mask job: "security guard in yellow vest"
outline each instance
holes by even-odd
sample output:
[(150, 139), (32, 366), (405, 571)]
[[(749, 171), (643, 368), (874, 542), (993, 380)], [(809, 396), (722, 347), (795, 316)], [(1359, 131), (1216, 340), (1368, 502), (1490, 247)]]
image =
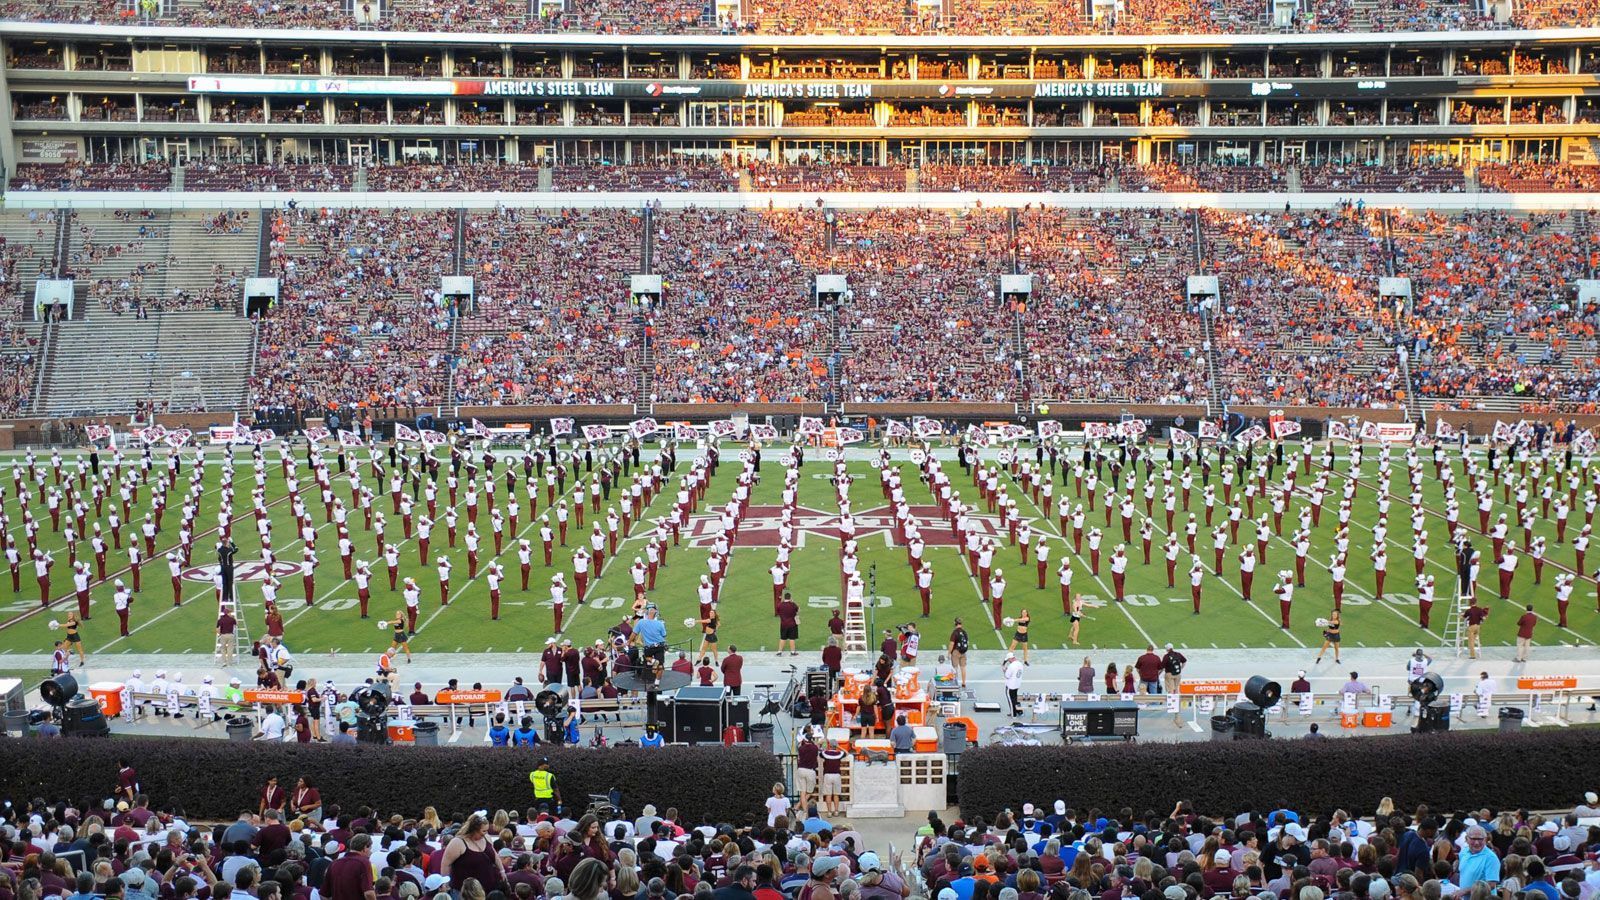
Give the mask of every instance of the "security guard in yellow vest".
[(556, 775), (549, 770), (549, 758), (542, 758), (535, 770), (530, 773), (530, 781), (533, 786), (535, 800), (541, 803), (548, 803), (558, 807), (561, 802), (561, 795), (556, 783)]

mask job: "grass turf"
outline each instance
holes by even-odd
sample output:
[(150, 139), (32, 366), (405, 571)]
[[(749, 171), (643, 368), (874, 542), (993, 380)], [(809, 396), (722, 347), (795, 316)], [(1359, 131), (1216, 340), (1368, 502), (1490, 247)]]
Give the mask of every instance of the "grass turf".
[[(1238, 595), (1238, 545), (1229, 548), (1221, 577), (1206, 575), (1202, 615), (1191, 614), (1187, 551), (1180, 556), (1176, 588), (1167, 588), (1162, 553), (1164, 515), (1157, 499), (1151, 564), (1143, 565), (1136, 522), (1124, 604), (1112, 603), (1108, 558), (1122, 534), (1118, 517), (1107, 527), (1101, 510), (1088, 517), (1106, 532), (1100, 577), (1090, 576), (1087, 553), (1073, 556), (1076, 586), (1088, 603), (1080, 639), (1083, 650), (1127, 650), (1126, 663), (1148, 643), (1226, 649), (1306, 647), (1308, 662), (1321, 640), (1315, 619), (1332, 609), (1327, 562), (1332, 554), (1338, 496), (1345, 474), (1337, 474), (1312, 541), (1306, 587), (1296, 592), (1292, 630), (1281, 630), (1270, 586), (1276, 570), (1293, 567), (1293, 552), (1287, 540), (1305, 496), (1296, 496), (1256, 575), (1253, 604)], [(493, 552), (482, 510), (479, 524), (485, 535), (478, 578), (468, 582), (464, 548), (447, 549), (443, 524), (436, 525), (430, 557), (444, 552), (454, 560), (453, 601), (440, 607), (436, 569), (420, 560), (415, 540), (404, 541), (384, 484), (374, 504), (389, 514), (388, 539), (401, 547), (401, 575), (415, 577), (422, 588), (422, 626), (411, 644), (415, 652), (527, 652), (532, 667), (553, 627), (547, 587), (555, 570), (573, 583), (568, 550), (557, 548), (554, 567), (543, 567), (536, 529), (524, 502), (521, 536), (535, 540), (534, 566), (528, 591), (520, 590), (514, 540), (508, 535), (501, 563), (508, 569), (500, 621), (491, 621), (483, 572)], [(1418, 628), (1407, 509), (1402, 497), (1390, 509), (1388, 591), (1376, 601), (1368, 555), (1376, 510), (1377, 453), (1367, 453), (1351, 523), (1350, 567), (1344, 603), (1345, 647), (1438, 647), (1450, 612), (1454, 569), (1438, 480), (1424, 479), (1430, 571), (1439, 579), (1439, 596), (1429, 634)], [(978, 650), (1004, 648), (1012, 635), (991, 628), (976, 585), (955, 547), (930, 545), (925, 554), (935, 571), (931, 617), (923, 621), (906, 553), (871, 525), (872, 510), (882, 505), (877, 473), (866, 461), (851, 461), (852, 501), (863, 528), (859, 537), (861, 570), (876, 575), (876, 627), (919, 621), (925, 653), (943, 645), (955, 616), (964, 616)], [(286, 577), (280, 595), (289, 646), (306, 663), (316, 654), (376, 654), (387, 646), (389, 633), (376, 625), (402, 608), (357, 510), (350, 516), (357, 557), (374, 562), (372, 619), (359, 619), (353, 582), (344, 581), (333, 528), (313, 501), (319, 553), (315, 606), (304, 605), (299, 577)], [(90, 657), (128, 653), (209, 653), (216, 610), (209, 582), (184, 582), (185, 604), (173, 607), (166, 561), (158, 556), (144, 564), (143, 590), (132, 607), (132, 635), (118, 637), (109, 581), (93, 587), (93, 618), (82, 630)], [(1592, 645), (1600, 627), (1593, 580), (1579, 579), (1566, 630), (1555, 627), (1554, 566), (1573, 566), (1571, 547), (1554, 543), (1554, 523), (1540, 519), (1534, 531), (1552, 542), (1542, 584), (1536, 586), (1525, 558), (1510, 602), (1496, 599), (1494, 565), (1485, 562), (1479, 594), (1492, 613), (1482, 632), (1486, 645), (1510, 645), (1522, 602), (1532, 602), (1540, 615), (1535, 644)], [(772, 546), (748, 546), (748, 537), (735, 547), (721, 597), (721, 644), (747, 651), (776, 649), (777, 627), (771, 605)], [(0, 655), (47, 652), (60, 633), (46, 626), (75, 605), (64, 544), (34, 492), (42, 548), (55, 552), (51, 610), (19, 618), (40, 608), (32, 566), (24, 560), (20, 591), (0, 606)], [(1034, 648), (1067, 649), (1068, 621), (1062, 613), (1054, 568), (1071, 543), (1060, 539), (1057, 524), (1013, 485), (1025, 516), (1051, 539), (1053, 556), (1043, 590), (1015, 547), (1003, 544), (994, 563), (1008, 573), (1006, 616), (1032, 611)], [(787, 585), (801, 608), (801, 647), (820, 648), (839, 593), (838, 541), (819, 529), (803, 530)], [(582, 607), (568, 599), (565, 635), (581, 642), (601, 637), (631, 605), (632, 585), (627, 566), (643, 549), (647, 528), (638, 527), (591, 587)], [(660, 606), (674, 643), (694, 638), (683, 622), (698, 611), (695, 590), (708, 551), (692, 545), (693, 521), (671, 551), (649, 598)], [(301, 558), (275, 450), (267, 455), (267, 496), (280, 561)], [(829, 464), (812, 458), (800, 477), (798, 505), (821, 515), (837, 514)], [(770, 451), (752, 505), (744, 530), (752, 533), (777, 511), (783, 471)], [(902, 450), (894, 453), (911, 505), (932, 507), (933, 498)], [(199, 519), (201, 532), (216, 521), (220, 460), (212, 452)], [(239, 590), (250, 634), (263, 634), (260, 583), (245, 581)], [(730, 451), (706, 495), (707, 505), (728, 500), (739, 465)], [(234, 527), (241, 565), (259, 557), (255, 530), (248, 518)], [(1190, 506), (1203, 519), (1195, 549), (1209, 569), (1212, 555), (1198, 477)], [(158, 554), (174, 543), (179, 488), (175, 488)], [(5, 504), (15, 539), (22, 543), (19, 509), (7, 475)], [(203, 533), (196, 539), (195, 566), (211, 564), (213, 538)], [(977, 496), (969, 478), (949, 461), (954, 486), (970, 501)], [(251, 466), (245, 461), (234, 479), (241, 497), (250, 490)], [(672, 499), (669, 491), (658, 496), (646, 519), (664, 515)], [(1405, 491), (1405, 464), (1395, 456), (1394, 491)], [(110, 552), (108, 575), (126, 566), (126, 552)], [(1069, 473), (1056, 475), (1058, 496), (1074, 491)], [(924, 521), (923, 531), (949, 533), (944, 521)], [(1580, 505), (1567, 534), (1569, 542), (1583, 522)], [(139, 523), (150, 494), (145, 490), (132, 520)], [(586, 533), (588, 520), (568, 536), (572, 547)], [(1464, 525), (1477, 526), (1475, 511), (1465, 502)], [(1254, 539), (1249, 521), (1240, 528), (1240, 542)], [(348, 486), (335, 476), (335, 493), (348, 499)], [(1134, 490), (1140, 521), (1144, 512), (1142, 490)], [(1475, 535), (1474, 541), (1489, 557), (1488, 539)], [(248, 499), (240, 499), (234, 512), (248, 515)], [(1349, 472), (1342, 452), (1335, 471)], [(1227, 516), (1219, 497), (1218, 522)]]

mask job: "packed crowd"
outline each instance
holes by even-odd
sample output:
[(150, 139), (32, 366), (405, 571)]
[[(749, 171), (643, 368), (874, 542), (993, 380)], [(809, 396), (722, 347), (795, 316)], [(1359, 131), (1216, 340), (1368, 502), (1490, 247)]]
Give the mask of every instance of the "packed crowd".
[(448, 335), (450, 311), (439, 293), (439, 276), (450, 273), (455, 211), (403, 211), (299, 208), (277, 212), (272, 222), (271, 270), (280, 280), (280, 301), (261, 320), (256, 374), (250, 384), (253, 408), (294, 408), (405, 407), (435, 402), (443, 395), (449, 371)]
[(1179, 210), (1080, 211), (1030, 208), (1019, 213), (1017, 241), (1019, 270), (1033, 275), (1033, 301), (1024, 314), (1027, 371), (1035, 398), (1087, 401), (1202, 402), (1206, 394), (1205, 356), (1198, 319), (1186, 309), (1181, 287), (1196, 265), (1194, 237), (1187, 212)]
[(1600, 322), (1600, 307), (1575, 298), (1574, 281), (1592, 276), (1598, 257), (1590, 224), (1579, 214), (1531, 214), (1471, 213), (1459, 217), (1394, 212), (1395, 251), (1403, 270), (1413, 277), (1414, 315), (1405, 332), (1413, 351), (1411, 369), (1419, 396), (1459, 402), (1486, 395), (1509, 395), (1527, 399), (1593, 402), (1600, 399), (1600, 379), (1594, 367), (1595, 329)]
[(464, 271), (475, 278), (475, 309), (462, 325), (453, 385), (455, 399), (460, 403), (575, 402), (630, 402), (636, 391), (635, 362), (641, 337), (629, 302), (630, 276), (640, 270), (642, 216), (635, 210), (550, 211), (503, 209), (467, 216)]
[(830, 394), (829, 377), (837, 362), (830, 358), (830, 319), (811, 297), (813, 270), (807, 263), (820, 258), (823, 215), (815, 211), (672, 211), (658, 210), (654, 217), (654, 271), (662, 275), (667, 301), (648, 314), (653, 363), (651, 397), (661, 402), (770, 402), (823, 399)]
[(1011, 254), (1009, 220), (1006, 211), (883, 210), (838, 212), (828, 270), (849, 276), (849, 295), (838, 311), (839, 328), (847, 346), (840, 392), (845, 401), (870, 402), (885, 400), (1014, 402), (1024, 399), (1016, 361), (1019, 355), (1012, 311), (998, 296), (997, 274)]
[[(568, 192), (724, 192), (741, 190), (781, 192), (938, 191), (983, 192), (1199, 192), (1288, 191), (1296, 182), (1306, 192), (1457, 193), (1468, 190), (1467, 172), (1460, 165), (1431, 161), (1343, 161), (1258, 164), (1207, 162), (1193, 159), (1137, 165), (1106, 162), (956, 163), (932, 161), (913, 167), (897, 161), (870, 165), (803, 156), (786, 163), (741, 159), (654, 159), (635, 162), (564, 162), (549, 168), (549, 190)], [(272, 163), (203, 159), (185, 165), (182, 186), (187, 191), (348, 191), (356, 189), (361, 167), (334, 162), (287, 160)], [(366, 190), (421, 192), (541, 191), (540, 163), (415, 161), (365, 167)], [(171, 189), (174, 174), (165, 162), (137, 163), (23, 164), (11, 180), (12, 189), (36, 191), (162, 191)], [(1600, 192), (1600, 167), (1549, 162), (1479, 163), (1475, 169), (1478, 189), (1490, 192)], [(911, 112), (896, 112), (897, 123), (909, 116), (927, 125)], [(786, 118), (788, 125), (806, 121), (799, 113)], [(1174, 119), (1153, 124), (1195, 124)]]
[[(546, 761), (530, 774), (532, 803), (467, 813), (447, 808), (378, 809), (354, 797), (324, 796), (314, 772), (290, 779), (264, 775), (258, 797), (232, 821), (202, 826), (176, 802), (140, 793), (139, 773), (125, 762), (107, 777), (105, 797), (18, 800), (14, 818), (0, 826), (0, 889), (19, 900), (57, 898), (236, 900), (318, 896), (332, 900), (546, 900), (786, 900), (1041, 900), (1117, 896), (1164, 900), (1428, 900), (1524, 896), (1555, 900), (1591, 900), (1600, 890), (1600, 827), (1581, 823), (1600, 814), (1594, 792), (1572, 807), (1545, 815), (1521, 809), (1404, 810), (1386, 796), (1373, 811), (1237, 808), (1200, 811), (1181, 798), (1168, 810), (1100, 809), (1042, 797), (988, 817), (973, 815), (947, 823), (930, 812), (905, 854), (872, 850), (837, 808), (842, 751), (808, 742), (801, 771), (817, 777), (776, 785), (764, 808), (718, 818), (646, 804), (633, 815), (614, 806), (588, 813), (560, 794), (561, 774)], [(79, 853), (88, 862), (76, 870), (67, 861)]]
[(1377, 277), (1384, 273), (1384, 252), (1369, 215), (1348, 209), (1290, 214), (1242, 213), (1208, 210), (1203, 213), (1207, 271), (1218, 276), (1222, 298), (1216, 319), (1217, 378), (1224, 397), (1233, 403), (1380, 407), (1394, 405), (1404, 397), (1404, 377), (1395, 361), (1395, 311), (1379, 302)]

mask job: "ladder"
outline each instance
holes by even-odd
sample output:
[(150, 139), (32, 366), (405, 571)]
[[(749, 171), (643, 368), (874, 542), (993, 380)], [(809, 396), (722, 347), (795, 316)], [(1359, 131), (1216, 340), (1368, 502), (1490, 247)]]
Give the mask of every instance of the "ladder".
[(1446, 651), (1452, 651), (1458, 659), (1465, 651), (1465, 635), (1462, 615), (1468, 603), (1459, 578), (1457, 578), (1451, 612), (1445, 624), (1443, 646)]
[(844, 604), (844, 617), (845, 621), (844, 638), (844, 652), (867, 654), (870, 650), (867, 633), (864, 601), (856, 599), (845, 599)]

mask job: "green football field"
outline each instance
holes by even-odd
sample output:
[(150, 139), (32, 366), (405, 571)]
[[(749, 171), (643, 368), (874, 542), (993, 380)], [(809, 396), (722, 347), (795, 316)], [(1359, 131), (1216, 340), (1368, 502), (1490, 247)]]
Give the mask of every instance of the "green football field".
[[(1071, 556), (1087, 607), (1080, 638), (1082, 648), (1142, 650), (1148, 642), (1190, 648), (1307, 648), (1308, 663), (1321, 639), (1316, 619), (1332, 609), (1329, 572), (1340, 489), (1350, 469), (1342, 451), (1319, 528), (1314, 531), (1306, 585), (1296, 593), (1292, 630), (1280, 629), (1272, 577), (1294, 563), (1288, 538), (1305, 497), (1297, 495), (1256, 574), (1253, 604), (1239, 595), (1238, 549), (1255, 534), (1248, 520), (1240, 527), (1240, 544), (1229, 548), (1221, 577), (1206, 575), (1202, 614), (1192, 615), (1188, 584), (1189, 554), (1180, 556), (1176, 588), (1167, 587), (1162, 553), (1164, 516), (1158, 490), (1151, 563), (1144, 565), (1137, 529), (1144, 516), (1142, 465), (1133, 486), (1138, 510), (1124, 603), (1113, 603), (1108, 559), (1122, 532), (1119, 517), (1108, 528), (1098, 504), (1088, 523), (1106, 530), (1099, 578), (1060, 536), (1054, 515), (1045, 516), (1015, 484), (1010, 491), (1054, 546), (1045, 588), (1037, 588), (1035, 567), (1004, 541), (994, 563), (1008, 573), (1007, 617), (1031, 611), (1035, 649), (1070, 648), (1054, 569), (1063, 552)], [(491, 621), (483, 571), (494, 551), (482, 509), (479, 525), (485, 536), (478, 579), (468, 581), (464, 547), (447, 548), (443, 521), (435, 529), (430, 556), (447, 553), (455, 563), (451, 604), (441, 607), (436, 570), (420, 561), (415, 540), (404, 540), (384, 485), (376, 501), (389, 517), (388, 539), (401, 547), (401, 570), (422, 585), (421, 627), (411, 646), (418, 651), (538, 653), (553, 630), (548, 584), (555, 570), (570, 573), (569, 548), (557, 548), (554, 567), (543, 567), (535, 522), (524, 507), (520, 535), (535, 540), (534, 569), (527, 592), (520, 589), (514, 539), (500, 558), (508, 574), (500, 621)], [(1426, 461), (1424, 485), (1430, 571), (1439, 581), (1430, 634), (1417, 625), (1408, 506), (1397, 496), (1390, 511), (1388, 585), (1383, 600), (1374, 600), (1370, 553), (1378, 459), (1368, 452), (1355, 501), (1344, 612), (1345, 647), (1439, 647), (1450, 612), (1454, 573), (1440, 486)], [(851, 501), (859, 521), (860, 567), (875, 578), (877, 628), (918, 621), (925, 652), (942, 646), (955, 616), (964, 616), (978, 650), (1004, 648), (1012, 635), (995, 630), (960, 552), (931, 538), (925, 555), (935, 570), (931, 616), (923, 621), (906, 554), (877, 517), (889, 515), (873, 466), (853, 459)], [(320, 503), (311, 503), (320, 557), (313, 606), (305, 604), (299, 574), (284, 577), (280, 598), (290, 649), (299, 654), (376, 654), (388, 646), (389, 633), (378, 624), (403, 607), (357, 510), (349, 516), (357, 555), (374, 563), (372, 617), (361, 621), (353, 582), (344, 581), (332, 523), (325, 522)], [(128, 653), (210, 652), (216, 608), (209, 580), (185, 580), (183, 606), (174, 607), (166, 561), (159, 557), (146, 563), (129, 637), (118, 636), (109, 581), (93, 586), (93, 619), (83, 627), (90, 657)], [(778, 631), (770, 596), (783, 468), (769, 449), (722, 591), (722, 646), (754, 651), (775, 649)], [(1574, 564), (1570, 542), (1584, 519), (1580, 503), (1564, 544), (1556, 545), (1554, 523), (1541, 518), (1534, 529), (1551, 542), (1542, 584), (1534, 585), (1532, 567), (1525, 558), (1510, 602), (1497, 599), (1494, 565), (1486, 560), (1479, 593), (1492, 612), (1483, 630), (1486, 645), (1510, 645), (1522, 602), (1532, 602), (1541, 617), (1534, 640), (1539, 645), (1592, 645), (1600, 631), (1593, 580), (1579, 579), (1565, 630), (1555, 626), (1554, 574)], [(840, 592), (839, 543), (826, 526), (837, 510), (828, 464), (812, 455), (799, 479), (800, 535), (787, 585), (801, 608), (801, 647), (819, 648)], [(48, 626), (75, 606), (63, 537), (52, 530), (40, 491), (32, 507), (41, 524), (40, 547), (55, 554), (50, 610), (41, 610), (32, 566), (24, 560), (20, 593), (0, 581), (0, 669), (6, 655), (46, 653), (59, 633)], [(565, 636), (581, 642), (599, 638), (631, 608), (632, 583), (627, 566), (642, 551), (650, 526), (637, 527), (579, 605), (568, 599)], [(708, 553), (693, 538), (710, 523), (691, 520), (649, 597), (661, 607), (673, 643), (694, 639), (683, 620), (697, 614), (696, 586)], [(267, 454), (267, 492), (278, 560), (298, 562), (301, 554), (274, 449)], [(893, 456), (926, 536), (950, 535), (905, 449)], [(211, 452), (193, 566), (211, 565), (219, 492), (220, 454)], [(255, 528), (248, 516), (252, 469), (246, 460), (236, 475), (240, 572), (260, 556)], [(700, 509), (729, 500), (740, 464), (730, 447)], [(260, 582), (246, 579), (238, 586), (250, 635), (264, 634)], [(1195, 548), (1209, 570), (1213, 551), (1197, 474), (1190, 507), (1203, 518)], [(12, 537), (26, 550), (9, 465), (3, 474)], [(174, 544), (179, 494), (174, 490), (158, 555)], [(954, 461), (945, 461), (954, 483), (969, 502), (977, 493)], [(1475, 529), (1477, 517), (1462, 479), (1463, 523)], [(1406, 492), (1405, 465), (1395, 454), (1393, 491)], [(673, 496), (660, 493), (646, 519), (664, 515)], [(107, 575), (117, 578), (127, 555), (111, 551)], [(1071, 473), (1056, 476), (1058, 494), (1073, 495)], [(149, 490), (142, 492), (132, 520), (142, 521)], [(349, 502), (347, 484), (335, 476), (335, 493)], [(568, 536), (572, 548), (592, 519)], [(1600, 562), (1599, 547), (1589, 552), (1589, 568)], [(1488, 560), (1488, 538), (1473, 535)], [(679, 475), (688, 467), (688, 454), (680, 450)]]

